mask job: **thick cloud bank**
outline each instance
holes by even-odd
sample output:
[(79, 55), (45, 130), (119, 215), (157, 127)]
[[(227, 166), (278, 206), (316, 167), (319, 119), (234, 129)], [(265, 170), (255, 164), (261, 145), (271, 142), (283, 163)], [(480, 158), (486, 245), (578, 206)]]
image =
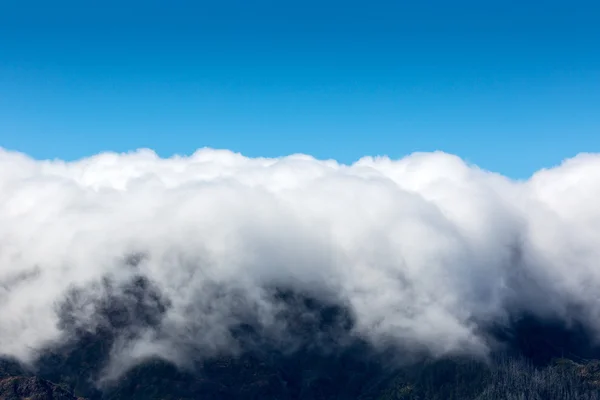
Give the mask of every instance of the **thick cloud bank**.
[(141, 358), (157, 355), (182, 364), (190, 354), (208, 355), (235, 351), (240, 347), (233, 330), (249, 316), (268, 339), (286, 344), (291, 323), (273, 290), (293, 290), (343, 305), (353, 316), (352, 334), (374, 345), (397, 344), (436, 355), (458, 353), (485, 354), (490, 346), (482, 327), (503, 324), (511, 314), (522, 312), (569, 322), (580, 321), (600, 337), (600, 155), (582, 154), (553, 169), (539, 171), (527, 181), (515, 181), (467, 164), (457, 156), (441, 153), (414, 154), (400, 160), (366, 157), (350, 166), (299, 155), (276, 159), (248, 158), (231, 152), (202, 149), (191, 156), (162, 159), (148, 149), (128, 154), (107, 153), (74, 162), (39, 161), (0, 148), (0, 353), (31, 362), (41, 349), (68, 341), (73, 332), (93, 332), (105, 326), (123, 330), (114, 346), (112, 363), (121, 369)]

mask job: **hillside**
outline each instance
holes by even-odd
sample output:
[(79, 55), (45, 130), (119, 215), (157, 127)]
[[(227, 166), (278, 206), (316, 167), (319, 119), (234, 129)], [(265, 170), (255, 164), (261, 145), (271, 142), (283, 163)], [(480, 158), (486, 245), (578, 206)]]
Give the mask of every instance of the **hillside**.
[(112, 381), (106, 379), (106, 364), (122, 332), (119, 328), (132, 321), (130, 316), (117, 318), (118, 302), (104, 309), (112, 323), (94, 332), (74, 332), (72, 341), (61, 346), (49, 348), (42, 353), (32, 369), (27, 369), (14, 362), (7, 360), (1, 364), (0, 399), (45, 399), (132, 400), (154, 399), (159, 400), (249, 400), (268, 399), (291, 400), (429, 400), (566, 399), (591, 400), (600, 399), (600, 361), (596, 359), (598, 352), (583, 328), (569, 327), (531, 317), (522, 317), (503, 329), (490, 328), (488, 335), (496, 341), (497, 350), (486, 360), (463, 356), (435, 358), (396, 347), (376, 348), (369, 343), (351, 335), (352, 317), (343, 307), (289, 292), (275, 293), (285, 307), (290, 323), (288, 332), (295, 345), (287, 348), (267, 341), (249, 320), (233, 332), (241, 349), (239, 353), (196, 358), (193, 363), (180, 367), (159, 358), (142, 360)]

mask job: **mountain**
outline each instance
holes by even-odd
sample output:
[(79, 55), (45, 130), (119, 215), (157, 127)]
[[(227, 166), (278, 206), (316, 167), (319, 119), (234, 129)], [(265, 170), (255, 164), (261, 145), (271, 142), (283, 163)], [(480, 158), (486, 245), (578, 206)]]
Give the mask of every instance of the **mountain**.
[(19, 376), (12, 376), (0, 379), (0, 399), (5, 400), (85, 400), (75, 396), (66, 388), (37, 377)]
[[(544, 367), (535, 366), (523, 359), (507, 358), (490, 365), (459, 359), (423, 362), (391, 371), (369, 370), (365, 365), (336, 363), (335, 360), (311, 359), (299, 354), (295, 359), (299, 364), (261, 360), (249, 358), (216, 360), (207, 364), (203, 371), (189, 372), (181, 371), (167, 363), (158, 361), (148, 362), (133, 369), (111, 386), (99, 391), (89, 382), (85, 384), (75, 376), (63, 376), (64, 382), (59, 385), (36, 376), (9, 376), (0, 379), (0, 399), (13, 400), (84, 400), (83, 393), (90, 399), (159, 399), (163, 400), (222, 399), (256, 400), (260, 399), (303, 400), (345, 399), (376, 400), (470, 399), (476, 400), (520, 399), (600, 400), (600, 361), (577, 362), (567, 359), (556, 359)], [(66, 382), (77, 383), (72, 388)], [(318, 364), (328, 360), (330, 365)]]
[(145, 282), (137, 282), (136, 300), (135, 306), (127, 305), (121, 298), (103, 300), (97, 317), (105, 322), (92, 331), (80, 329), (66, 315), (63, 327), (68, 330), (70, 340), (42, 351), (32, 367), (26, 367), (11, 359), (0, 362), (0, 399), (173, 400), (251, 400), (266, 399), (289, 400), (441, 400), (554, 399), (600, 400), (600, 353), (593, 339), (582, 326), (562, 324), (528, 315), (516, 315), (506, 326), (485, 328), (495, 349), (488, 359), (465, 355), (434, 358), (427, 354), (393, 344), (376, 346), (352, 334), (353, 318), (348, 309), (336, 302), (291, 291), (277, 290), (273, 293), (287, 322), (287, 339), (284, 343), (271, 340), (249, 316), (229, 332), (239, 346), (236, 352), (196, 357), (191, 347), (188, 364), (178, 366), (158, 357), (139, 361), (114, 380), (104, 380), (107, 363), (114, 354), (114, 346), (141, 326), (159, 321), (142, 304), (152, 303)]

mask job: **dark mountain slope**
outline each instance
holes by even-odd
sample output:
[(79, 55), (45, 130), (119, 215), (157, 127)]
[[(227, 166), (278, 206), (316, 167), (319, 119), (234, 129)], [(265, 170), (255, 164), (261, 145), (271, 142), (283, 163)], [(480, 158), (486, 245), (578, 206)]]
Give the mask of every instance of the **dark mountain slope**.
[(600, 353), (583, 326), (542, 320), (530, 315), (515, 316), (508, 326), (489, 328), (486, 334), (497, 350), (488, 361), (462, 357), (433, 359), (398, 344), (374, 347), (371, 343), (352, 334), (354, 319), (348, 307), (336, 299), (301, 294), (290, 290), (272, 290), (273, 301), (280, 309), (279, 317), (286, 323), (285, 340), (276, 340), (262, 329), (251, 312), (231, 328), (229, 334), (237, 343), (238, 352), (195, 358), (198, 352), (191, 346), (186, 370), (162, 360), (154, 359), (139, 363), (115, 380), (98, 385), (115, 343), (135, 336), (146, 326), (160, 326), (161, 317), (169, 305), (151, 283), (136, 278), (124, 288), (106, 291), (108, 297), (98, 300), (94, 310), (99, 323), (94, 330), (82, 329), (67, 311), (76, 304), (77, 292), (65, 303), (62, 325), (71, 339), (60, 346), (41, 351), (33, 377), (12, 361), (2, 363), (2, 399), (74, 399), (76, 395), (91, 400), (153, 400), (250, 400), (267, 399), (290, 400), (396, 400), (400, 399), (425, 400), (567, 399), (600, 400), (600, 362), (593, 359)]
[(0, 378), (0, 399), (5, 400), (83, 400), (82, 398), (76, 397), (69, 391), (63, 387), (42, 379), (35, 377), (19, 376)]

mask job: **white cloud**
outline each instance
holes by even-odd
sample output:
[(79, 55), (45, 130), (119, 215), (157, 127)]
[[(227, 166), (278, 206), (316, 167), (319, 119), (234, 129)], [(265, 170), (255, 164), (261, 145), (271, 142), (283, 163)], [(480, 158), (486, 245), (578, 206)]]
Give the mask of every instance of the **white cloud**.
[[(104, 277), (124, 283), (133, 272), (122, 261), (128, 254), (145, 254), (137, 271), (156, 284), (171, 306), (164, 317), (160, 339), (150, 330), (118, 354), (136, 358), (168, 347), (177, 359), (177, 346), (191, 342), (208, 352), (231, 348), (228, 330), (242, 307), (253, 308), (265, 327), (277, 326), (276, 307), (264, 294), (270, 284), (326, 291), (347, 302), (356, 317), (356, 333), (375, 343), (385, 339), (412, 344), (435, 353), (485, 351), (486, 345), (477, 327), (484, 322), (499, 321), (509, 312), (519, 309), (569, 320), (571, 307), (579, 306), (587, 323), (600, 334), (600, 265), (600, 155), (582, 154), (553, 169), (538, 172), (527, 181), (517, 181), (465, 164), (460, 158), (440, 152), (415, 154), (400, 160), (364, 158), (349, 166), (298, 155), (276, 159), (248, 158), (231, 152), (203, 149), (188, 157), (159, 158), (149, 149), (127, 154), (102, 154), (75, 162), (39, 161), (0, 148), (0, 352), (27, 360), (48, 343), (62, 340), (65, 333), (58, 326), (57, 307), (73, 288), (82, 288), (90, 301), (106, 294), (98, 286)], [(93, 328), (95, 322), (84, 302), (77, 316), (79, 325)], [(215, 298), (214, 285), (223, 288), (225, 294)]]

